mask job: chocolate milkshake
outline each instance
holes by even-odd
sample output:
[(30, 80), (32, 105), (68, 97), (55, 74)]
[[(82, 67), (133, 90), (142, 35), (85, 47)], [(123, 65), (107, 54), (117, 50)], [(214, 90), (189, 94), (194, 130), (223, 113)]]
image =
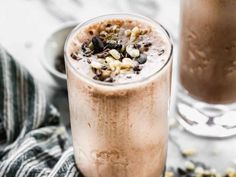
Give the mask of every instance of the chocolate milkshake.
[(68, 39), (65, 47), (66, 65), (68, 80), (68, 87), (70, 110), (71, 124), (75, 157), (77, 166), (86, 177), (162, 177), (166, 159), (168, 131), (167, 120), (169, 105), (170, 92), (171, 70), (172, 46), (167, 32), (156, 22), (146, 18), (133, 15), (119, 14), (121, 15), (111, 15), (99, 17), (86, 22), (78, 26), (71, 34)]
[(203, 136), (218, 137), (227, 137), (236, 134), (236, 124), (234, 120), (236, 115), (236, 29), (236, 0), (181, 0), (181, 28), (180, 39), (179, 62), (179, 78), (180, 84), (177, 102), (177, 110), (180, 122), (186, 129), (195, 134)]
[(182, 27), (181, 34), (180, 57), (180, 78), (181, 84), (188, 92), (191, 96), (197, 99), (208, 103), (215, 104), (232, 103), (236, 102), (236, 10), (236, 0), (182, 0)]

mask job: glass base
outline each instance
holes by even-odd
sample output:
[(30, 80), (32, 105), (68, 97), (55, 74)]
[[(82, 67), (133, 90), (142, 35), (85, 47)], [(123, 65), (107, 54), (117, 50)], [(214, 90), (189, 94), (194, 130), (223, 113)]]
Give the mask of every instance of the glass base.
[(177, 119), (182, 126), (189, 132), (199, 136), (215, 138), (223, 138), (230, 137), (236, 134), (236, 103), (232, 104), (223, 105), (217, 104), (208, 104), (197, 100), (190, 97), (186, 91), (182, 89), (179, 89), (177, 97), (176, 104)]

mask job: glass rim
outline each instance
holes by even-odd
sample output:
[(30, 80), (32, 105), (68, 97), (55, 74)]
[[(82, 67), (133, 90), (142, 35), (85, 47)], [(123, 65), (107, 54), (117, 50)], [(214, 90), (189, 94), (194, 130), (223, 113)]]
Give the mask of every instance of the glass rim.
[[(64, 53), (65, 63), (70, 65), (68, 66), (73, 69), (76, 74), (77, 74), (84, 79), (91, 82), (99, 85), (108, 86), (119, 86), (130, 85), (146, 81), (159, 73), (169, 64), (172, 59), (173, 53), (173, 42), (171, 37), (169, 33), (165, 27), (155, 20), (151, 18), (145, 16), (129, 13), (113, 13), (111, 14), (101, 15), (82, 22), (77, 25), (69, 34), (66, 39), (64, 47)], [(121, 83), (115, 83), (105, 82), (97, 80), (92, 79), (76, 69), (70, 61), (67, 50), (68, 48), (69, 42), (70, 40), (80, 28), (86, 25), (92, 24), (93, 22), (97, 22), (100, 20), (98, 19), (103, 20), (111, 18), (117, 19), (115, 18), (123, 17), (121, 16), (127, 17), (134, 18), (142, 20), (147, 20), (155, 25), (154, 27), (160, 28), (166, 36), (167, 38), (168, 44), (170, 48), (170, 52), (169, 53), (168, 58), (165, 62), (162, 67), (161, 67), (156, 71), (152, 74), (137, 80)]]

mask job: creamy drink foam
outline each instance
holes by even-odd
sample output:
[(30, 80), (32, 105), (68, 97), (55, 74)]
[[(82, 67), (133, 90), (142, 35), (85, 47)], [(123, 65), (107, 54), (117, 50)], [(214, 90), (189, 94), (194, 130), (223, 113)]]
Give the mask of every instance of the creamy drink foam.
[(172, 46), (168, 34), (162, 27), (152, 20), (131, 15), (110, 15), (96, 18), (81, 25), (74, 30), (70, 36), (65, 47), (69, 97), (71, 124), (75, 157), (77, 166), (86, 177), (159, 177), (163, 175), (166, 160), (168, 132), (167, 119), (169, 106), (171, 73), (171, 66)]

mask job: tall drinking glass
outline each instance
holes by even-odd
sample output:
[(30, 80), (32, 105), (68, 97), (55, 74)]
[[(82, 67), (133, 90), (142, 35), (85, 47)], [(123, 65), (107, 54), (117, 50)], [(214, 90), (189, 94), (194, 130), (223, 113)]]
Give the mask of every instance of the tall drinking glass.
[[(172, 44), (166, 30), (158, 23), (148, 18), (134, 15), (121, 14), (115, 15), (108, 15), (95, 18), (79, 25), (74, 29), (68, 38), (65, 47), (65, 54), (69, 100), (71, 125), (75, 158), (77, 166), (86, 177), (161, 177), (164, 171), (166, 159), (168, 134), (168, 128), (167, 121), (169, 109), (172, 57)], [(133, 20), (152, 25), (159, 34), (159, 36), (165, 40), (168, 48), (166, 58), (163, 58), (163, 63), (161, 68), (157, 69), (155, 73), (139, 80), (122, 83), (111, 83), (95, 80), (86, 75), (80, 69), (78, 69), (70, 55), (70, 48), (76, 38), (84, 37), (83, 29), (90, 26), (96, 27), (96, 24), (101, 24), (108, 20), (120, 21), (125, 22), (127, 18), (131, 24)]]

